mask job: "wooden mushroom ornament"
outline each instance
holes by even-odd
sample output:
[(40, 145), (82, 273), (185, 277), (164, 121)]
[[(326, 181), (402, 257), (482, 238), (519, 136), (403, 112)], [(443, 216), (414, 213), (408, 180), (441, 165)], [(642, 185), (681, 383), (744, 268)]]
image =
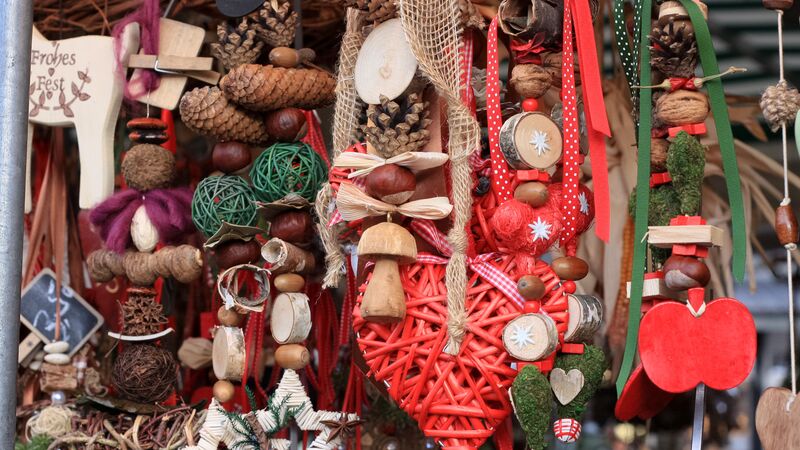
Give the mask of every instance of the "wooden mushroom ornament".
[(411, 264), (416, 261), (417, 249), (415, 240), (409, 231), (397, 224), (390, 222), (383, 222), (365, 230), (358, 244), (358, 256), (375, 262), (371, 280), (367, 286), (361, 306), (361, 316), (367, 320), (382, 323), (398, 322), (404, 318), (406, 309), (405, 298), (405, 293), (401, 282), (398, 264)]

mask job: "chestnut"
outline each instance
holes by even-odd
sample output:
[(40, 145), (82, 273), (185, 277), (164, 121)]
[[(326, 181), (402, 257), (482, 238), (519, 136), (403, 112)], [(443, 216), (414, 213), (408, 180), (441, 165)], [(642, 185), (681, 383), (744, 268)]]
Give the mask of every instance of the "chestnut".
[(691, 288), (706, 286), (710, 280), (710, 272), (706, 264), (693, 256), (673, 255), (666, 260), (662, 269), (664, 273), (664, 280), (667, 288), (678, 291), (687, 290)]
[(584, 278), (588, 274), (589, 268), (587, 263), (583, 260), (577, 257), (571, 256), (566, 256), (554, 259), (551, 265), (553, 270), (558, 277), (563, 280), (579, 280)]
[(519, 279), (517, 286), (518, 291), (522, 297), (528, 300), (540, 300), (546, 291), (546, 287), (544, 283), (538, 276), (532, 275), (524, 275)]
[(212, 151), (212, 163), (215, 169), (228, 174), (242, 170), (251, 163), (252, 157), (249, 147), (243, 143), (234, 141), (217, 143)]
[(294, 142), (298, 141), (304, 137), (307, 131), (307, 124), (306, 117), (303, 111), (297, 108), (283, 108), (268, 113), (265, 122), (266, 130), (269, 135), (279, 141), (288, 142)]
[(313, 239), (314, 233), (314, 224), (309, 212), (305, 211), (292, 210), (281, 213), (272, 219), (269, 232), (271, 237), (280, 239), (287, 242), (297, 244), (309, 243)]
[(226, 269), (237, 265), (251, 263), (260, 257), (260, 244), (254, 239), (249, 241), (235, 240), (222, 243), (215, 247), (214, 251), (219, 268)]
[(515, 189), (514, 198), (533, 207), (539, 207), (545, 205), (549, 197), (549, 192), (546, 185), (540, 182), (526, 182), (521, 184)]
[(392, 164), (386, 164), (375, 169), (367, 175), (365, 181), (366, 193), (371, 196), (384, 202), (397, 205), (407, 202), (413, 195), (416, 188), (416, 178), (413, 172), (406, 168)]

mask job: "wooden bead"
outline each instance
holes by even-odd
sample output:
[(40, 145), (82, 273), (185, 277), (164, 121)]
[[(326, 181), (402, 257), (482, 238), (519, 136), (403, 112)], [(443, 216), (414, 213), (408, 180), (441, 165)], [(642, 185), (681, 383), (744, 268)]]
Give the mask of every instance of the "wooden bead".
[(305, 114), (302, 110), (295, 108), (283, 108), (268, 113), (265, 122), (267, 133), (272, 137), (280, 141), (289, 142), (294, 142), (298, 141), (304, 137), (307, 131), (307, 122)]
[(540, 182), (526, 182), (521, 184), (515, 189), (514, 196), (515, 199), (535, 207), (539, 207), (544, 205), (547, 203), (549, 196), (549, 192), (546, 185)]
[(777, 10), (789, 10), (793, 5), (793, 0), (762, 0), (762, 4), (766, 9)]
[(131, 120), (127, 122), (126, 127), (132, 130), (138, 129), (143, 130), (167, 130), (167, 124), (160, 119), (153, 117), (138, 117)]
[(301, 292), (305, 284), (305, 279), (300, 275), (292, 273), (279, 274), (274, 278), (273, 282), (276, 289), (281, 292)]
[(225, 306), (221, 306), (218, 310), (217, 317), (221, 325), (226, 326), (235, 327), (240, 325), (242, 321), (243, 316), (239, 314), (233, 309), (226, 309)]
[(308, 365), (310, 361), (310, 354), (307, 348), (299, 344), (288, 344), (279, 346), (275, 352), (275, 362), (282, 368), (287, 369), (298, 370), (302, 369)]
[(588, 274), (589, 268), (587, 263), (578, 257), (570, 256), (558, 258), (552, 262), (552, 269), (559, 278), (563, 280), (579, 280), (584, 278)]
[(291, 210), (282, 213), (276, 216), (272, 219), (269, 231), (271, 237), (280, 239), (284, 241), (296, 244), (301, 244), (310, 242), (313, 238), (314, 234), (314, 224), (309, 212), (305, 211)]
[(546, 287), (542, 280), (537, 276), (533, 275), (525, 275), (518, 280), (517, 289), (521, 296), (529, 300), (540, 300), (546, 291)]
[(235, 389), (234, 385), (230, 382), (226, 380), (218, 380), (213, 386), (212, 392), (214, 397), (221, 403), (225, 403), (233, 399), (235, 393)]
[(169, 137), (165, 131), (157, 130), (134, 130), (129, 133), (129, 139), (134, 142), (139, 143), (152, 144), (159, 145), (167, 141)]
[(220, 268), (225, 269), (242, 264), (251, 263), (257, 260), (260, 255), (260, 244), (254, 239), (249, 241), (235, 240), (222, 243), (215, 247), (214, 251), (217, 263)]
[(710, 280), (710, 272), (706, 264), (695, 257), (679, 255), (672, 255), (666, 260), (662, 269), (664, 273), (664, 281), (667, 288), (678, 291), (686, 290), (692, 288), (706, 286)]
[(251, 163), (252, 157), (250, 149), (246, 144), (239, 142), (232, 141), (230, 142), (222, 142), (216, 144), (212, 152), (212, 163), (215, 169), (225, 173), (233, 173), (242, 170)]
[(416, 187), (416, 177), (410, 170), (400, 166), (392, 164), (388, 164), (375, 169), (366, 176), (365, 183), (367, 194), (384, 202), (397, 205), (407, 202), (414, 194)]
[(785, 246), (795, 244), (798, 242), (798, 224), (797, 219), (790, 205), (781, 205), (776, 209), (775, 222), (775, 227), (778, 239), (781, 244)]

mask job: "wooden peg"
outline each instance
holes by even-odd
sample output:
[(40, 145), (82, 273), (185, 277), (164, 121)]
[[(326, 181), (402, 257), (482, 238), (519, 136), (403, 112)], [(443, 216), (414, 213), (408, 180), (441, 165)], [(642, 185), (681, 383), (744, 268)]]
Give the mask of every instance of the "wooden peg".
[(724, 237), (723, 230), (713, 225), (682, 225), (680, 226), (650, 226), (648, 229), (648, 243), (660, 248), (671, 248), (673, 244), (695, 244), (710, 247), (714, 246), (718, 247), (722, 245)]

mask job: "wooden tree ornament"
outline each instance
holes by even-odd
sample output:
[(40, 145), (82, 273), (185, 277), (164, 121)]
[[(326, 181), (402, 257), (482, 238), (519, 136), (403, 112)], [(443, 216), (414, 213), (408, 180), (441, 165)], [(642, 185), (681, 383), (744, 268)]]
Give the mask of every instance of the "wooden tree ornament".
[[(91, 208), (112, 194), (114, 187), (114, 156), (113, 149), (114, 131), (123, 94), (122, 80), (117, 77), (117, 60), (114, 50), (114, 39), (106, 36), (85, 36), (57, 41), (48, 41), (35, 27), (32, 32), (31, 69), (29, 100), (28, 154), (26, 200), (26, 213), (31, 209), (30, 165), (32, 152), (33, 124), (52, 126), (75, 126), (77, 134), (81, 167), (79, 202), (80, 208)], [(139, 48), (138, 26), (130, 25), (122, 34), (120, 47), (122, 55), (121, 61), (127, 61), (129, 55)]]

